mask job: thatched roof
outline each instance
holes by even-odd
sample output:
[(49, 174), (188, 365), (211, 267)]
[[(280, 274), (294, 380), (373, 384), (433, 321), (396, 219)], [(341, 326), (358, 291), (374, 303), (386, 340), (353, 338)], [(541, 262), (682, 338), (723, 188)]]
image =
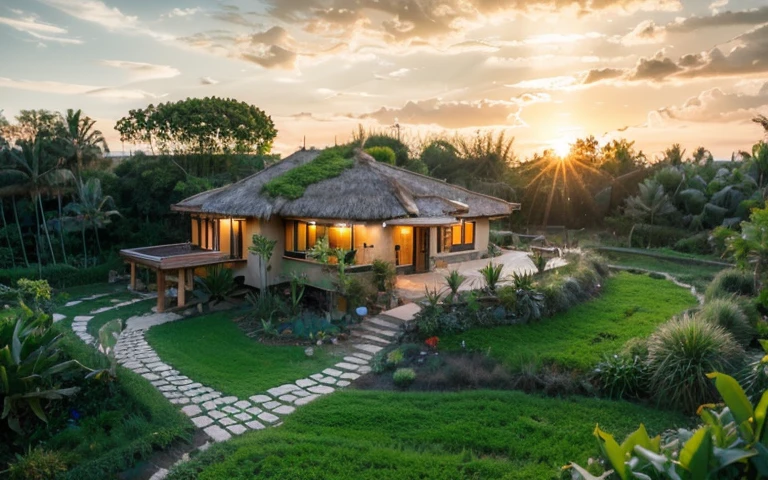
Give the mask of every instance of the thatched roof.
[(264, 184), (291, 169), (311, 161), (319, 155), (320, 150), (298, 151), (280, 162), (236, 183), (188, 198), (173, 206), (174, 210), (181, 211), (264, 218), (274, 216), (320, 219), (367, 220), (384, 220), (406, 217), (444, 217), (448, 215), (466, 217), (492, 217), (505, 216), (520, 208), (520, 204), (513, 204), (497, 198), (473, 192), (445, 182), (376, 161), (364, 152), (356, 152), (354, 165), (336, 177), (323, 180), (307, 187), (302, 197), (292, 200), (280, 197), (273, 198), (262, 192)]

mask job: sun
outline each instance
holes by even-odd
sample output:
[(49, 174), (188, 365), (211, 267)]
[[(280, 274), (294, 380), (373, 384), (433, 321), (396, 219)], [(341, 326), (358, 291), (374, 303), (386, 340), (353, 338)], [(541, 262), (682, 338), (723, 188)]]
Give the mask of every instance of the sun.
[(572, 138), (562, 137), (555, 140), (550, 143), (550, 148), (554, 153), (556, 155), (561, 158), (565, 158), (570, 153), (571, 145), (573, 142)]

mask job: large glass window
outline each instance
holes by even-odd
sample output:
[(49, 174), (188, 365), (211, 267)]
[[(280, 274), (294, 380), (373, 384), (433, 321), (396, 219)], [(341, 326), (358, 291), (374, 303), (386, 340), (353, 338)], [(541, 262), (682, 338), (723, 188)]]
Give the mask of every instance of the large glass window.
[(243, 258), (243, 232), (245, 224), (245, 219), (216, 218), (200, 217), (192, 217), (191, 226), (191, 243), (198, 246), (203, 249), (220, 251), (224, 253), (229, 253), (231, 258)]
[(475, 222), (464, 222), (450, 226), (440, 228), (440, 234), (438, 238), (438, 252), (451, 252), (471, 250), (475, 249)]
[(327, 224), (323, 225), (312, 222), (308, 222), (297, 220), (285, 220), (285, 255), (291, 257), (302, 258), (306, 258), (306, 253), (314, 247), (321, 238), (328, 238), (330, 248), (339, 248), (347, 250), (351, 250), (354, 243), (353, 240), (354, 235), (352, 226), (348, 224)]

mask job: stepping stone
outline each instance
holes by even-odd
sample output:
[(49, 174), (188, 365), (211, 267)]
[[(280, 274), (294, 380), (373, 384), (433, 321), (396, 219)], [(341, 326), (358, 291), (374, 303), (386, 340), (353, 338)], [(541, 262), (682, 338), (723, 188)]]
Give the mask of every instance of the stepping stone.
[(244, 426), (237, 424), (239, 425), (234, 425), (227, 427), (228, 430), (233, 433), (237, 435), (241, 434), (247, 431), (247, 430)]
[(376, 317), (366, 319), (366, 323), (376, 324), (377, 326), (395, 330), (399, 329), (398, 325), (392, 322), (387, 321)]
[(197, 428), (203, 428), (212, 424), (214, 420), (207, 416), (202, 415), (197, 417), (192, 418), (192, 422), (194, 423)]
[(66, 317), (65, 315), (54, 313), (52, 317), (53, 318), (53, 322), (58, 322), (65, 319)]
[(310, 375), (310, 379), (311, 378), (315, 380), (319, 380), (325, 377), (321, 374), (312, 374), (314, 375)]
[(396, 335), (398, 331), (390, 330), (386, 330), (374, 327), (366, 324), (362, 324), (361, 327), (364, 331), (371, 332), (376, 335), (390, 338)]
[(226, 426), (232, 425), (236, 423), (238, 423), (230, 418), (226, 417), (218, 420), (219, 423)]
[(157, 373), (158, 372), (166, 371), (171, 369), (171, 367), (167, 365), (163, 365), (155, 368), (151, 368), (151, 370)]
[(70, 307), (78, 305), (83, 302), (81, 301), (83, 300), (72, 300), (74, 301), (70, 301), (65, 304), (65, 307)]
[(370, 353), (374, 354), (377, 353), (383, 349), (383, 347), (373, 345), (369, 344), (357, 344), (352, 346), (357, 349)]
[[(326, 377), (322, 379), (319, 382), (327, 385), (333, 385), (336, 383), (336, 379), (332, 377)], [(311, 388), (307, 389), (311, 391)]]
[(263, 403), (267, 402), (272, 401), (272, 398), (268, 396), (264, 395), (256, 395), (251, 397), (248, 399), (255, 403)]
[(302, 388), (305, 388), (311, 386), (316, 385), (316, 382), (312, 380), (308, 379), (301, 379), (296, 381), (296, 385)]
[(276, 401), (273, 401), (262, 404), (264, 405), (262, 406), (267, 409), (272, 410), (280, 406), (282, 406), (282, 403)]
[(352, 356), (354, 356), (364, 360), (369, 361), (372, 359), (372, 356), (367, 354), (361, 353), (352, 353)]
[(228, 397), (224, 397), (219, 400), (220, 403), (229, 404), (235, 403), (238, 400), (237, 397), (233, 396), (226, 396)]
[[(155, 381), (160, 379), (160, 378), (157, 374), (151, 373), (147, 373), (141, 376), (150, 381)], [(127, 367), (128, 364), (123, 365), (125, 366), (128, 368), (130, 368), (131, 367)]]
[(345, 373), (340, 377), (341, 379), (350, 380), (355, 380), (360, 377), (360, 375), (355, 373)]
[(169, 383), (161, 379), (159, 380), (153, 381), (151, 382), (153, 386), (158, 387), (169, 385), (167, 384)]
[(391, 343), (391, 339), (385, 339), (377, 336), (366, 334), (361, 334), (360, 337), (373, 342), (377, 342), (383, 344), (387, 344)]
[(269, 394), (275, 397), (289, 393), (299, 388), (297, 385), (291, 384), (286, 384), (279, 387), (273, 388), (268, 390)]
[(251, 406), (250, 402), (243, 400), (235, 403), (234, 406), (243, 410), (246, 409)]
[(94, 317), (92, 316), (75, 316), (73, 320), (73, 323), (83, 322), (87, 323), (89, 321)]
[(346, 356), (348, 357), (344, 357), (344, 361), (347, 362), (359, 365), (366, 365), (369, 363), (365, 360), (352, 356)]
[(292, 392), (292, 394), (298, 397), (305, 397), (310, 395), (309, 393), (303, 390), (299, 390)]
[(330, 368), (326, 368), (322, 373), (330, 376), (337, 377), (339, 376), (344, 372)]
[(333, 392), (334, 388), (326, 386), (317, 386), (308, 388), (309, 391), (313, 393), (322, 394), (329, 394)]
[(254, 421), (247, 422), (246, 421), (245, 426), (253, 430), (260, 430), (266, 428), (263, 424), (259, 422), (254, 420)]
[(273, 423), (279, 420), (279, 417), (267, 412), (261, 413), (263, 414), (258, 415), (258, 418), (263, 421), (269, 423)]
[(180, 397), (176, 398), (172, 398), (168, 400), (173, 404), (182, 405), (189, 404), (190, 402), (189, 398), (185, 397)]
[(213, 410), (215, 409), (217, 405), (212, 401), (207, 401), (201, 405), (201, 406), (207, 410)]
[(204, 431), (210, 438), (216, 442), (220, 442), (228, 440), (231, 438), (231, 434), (224, 429), (216, 425), (212, 425), (212, 426), (205, 428)]
[(249, 408), (245, 411), (255, 416), (258, 415), (264, 411), (256, 407), (251, 407), (253, 408)]
[(345, 387), (350, 385), (350, 382), (346, 380), (340, 380), (337, 382), (337, 386), (341, 387)]
[(287, 403), (291, 403), (299, 397), (289, 394), (287, 395), (283, 395), (278, 398), (281, 401)]
[(367, 374), (371, 372), (371, 367), (367, 366), (363, 366), (358, 369), (358, 373), (363, 374)]
[(221, 410), (227, 413), (232, 414), (240, 413), (240, 410), (234, 407), (230, 406), (227, 406), (221, 409)]
[(177, 387), (173, 385), (165, 385), (158, 387), (158, 389), (163, 392), (168, 391), (176, 391), (177, 389)]
[(421, 307), (415, 303), (408, 303), (401, 306), (382, 312), (381, 311), (381, 315), (405, 322), (413, 320), (417, 314), (421, 311)]
[(227, 416), (226, 414), (220, 411), (216, 410), (212, 410), (208, 412), (209, 416), (214, 419), (217, 420), (221, 419)]
[[(202, 387), (202, 384), (198, 383), (194, 383), (192, 384), (184, 385), (180, 387), (179, 388), (180, 391), (188, 391), (197, 389)], [(235, 399), (234, 402), (236, 399), (236, 397), (230, 397)]]
[(187, 416), (192, 417), (196, 416), (202, 413), (202, 410), (196, 405), (190, 405), (183, 408), (182, 407), (182, 412), (186, 414)]
[(284, 405), (274, 409), (273, 412), (282, 415), (287, 415), (293, 413), (295, 410), (295, 408), (291, 406)]
[(320, 395), (316, 394), (307, 397), (301, 398), (297, 400), (296, 399), (295, 405), (299, 406), (307, 404), (320, 397)]
[(358, 369), (359, 365), (352, 364), (344, 362), (341, 362), (337, 364), (336, 363), (335, 367), (346, 370), (354, 371)]
[(234, 415), (234, 419), (235, 418), (242, 421), (247, 421), (251, 419), (253, 417), (252, 416), (245, 413), (241, 413)]

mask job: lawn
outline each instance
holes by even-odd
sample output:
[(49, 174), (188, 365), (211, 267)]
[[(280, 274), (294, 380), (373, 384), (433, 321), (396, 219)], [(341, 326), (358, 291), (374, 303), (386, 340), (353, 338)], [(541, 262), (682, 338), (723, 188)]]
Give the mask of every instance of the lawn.
[(696, 305), (696, 300), (688, 290), (676, 286), (669, 281), (623, 272), (606, 279), (599, 297), (547, 319), (525, 325), (506, 326), (489, 328), (475, 328), (463, 333), (441, 338), (440, 348), (457, 351), (464, 340), (468, 349), (484, 351), (516, 371), (528, 363), (554, 365), (584, 371), (594, 366), (604, 355), (618, 352), (629, 339), (647, 336), (653, 332), (657, 325), (666, 321), (674, 315)]
[(157, 299), (147, 299), (135, 303), (97, 314), (88, 323), (87, 332), (97, 338), (99, 329), (105, 324), (114, 319), (121, 319), (124, 326), (126, 320), (134, 316), (139, 316), (150, 313), (152, 308), (157, 304)]
[[(610, 264), (668, 273), (680, 281), (694, 286), (700, 292), (704, 292), (707, 286), (718, 272), (727, 267), (703, 265), (699, 264), (685, 264), (678, 261), (673, 261), (650, 257), (638, 254), (613, 252), (605, 251), (599, 254), (606, 258)], [(681, 253), (679, 258), (683, 258)]]
[(169, 323), (151, 328), (145, 337), (162, 359), (191, 378), (224, 393), (244, 398), (274, 387), (317, 373), (340, 361), (320, 348), (315, 348), (314, 357), (306, 357), (303, 346), (277, 346), (265, 345), (245, 336), (232, 319), (234, 314), (230, 312), (221, 312), (215, 314)]
[(456, 393), (398, 393), (374, 391), (344, 391), (319, 400), (291, 414), (280, 428), (250, 433), (213, 447), (192, 461), (177, 468), (168, 478), (174, 480), (198, 478), (202, 480), (259, 478), (282, 479), (445, 479), (474, 478), (539, 479), (560, 478), (560, 467), (572, 460), (586, 465), (588, 457), (598, 455), (596, 439), (592, 435), (596, 423), (621, 439), (643, 422), (652, 434), (668, 428), (686, 426), (689, 421), (679, 414), (647, 408), (628, 403), (577, 397), (555, 399), (510, 391), (476, 391)]

